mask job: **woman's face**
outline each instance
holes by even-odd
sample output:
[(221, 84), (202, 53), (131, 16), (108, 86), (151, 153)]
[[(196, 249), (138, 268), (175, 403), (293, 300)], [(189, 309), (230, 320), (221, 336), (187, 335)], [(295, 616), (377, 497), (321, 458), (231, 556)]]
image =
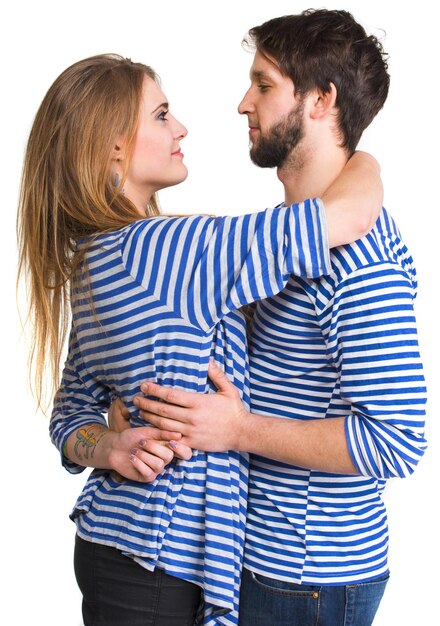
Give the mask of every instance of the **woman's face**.
[(124, 185), (124, 194), (142, 211), (151, 196), (160, 189), (175, 185), (185, 180), (187, 176), (187, 169), (183, 162), (183, 155), (180, 149), (180, 142), (187, 134), (186, 128), (177, 121), (169, 112), (169, 106), (165, 96), (160, 88), (152, 78), (145, 76), (138, 129), (136, 134), (133, 151)]

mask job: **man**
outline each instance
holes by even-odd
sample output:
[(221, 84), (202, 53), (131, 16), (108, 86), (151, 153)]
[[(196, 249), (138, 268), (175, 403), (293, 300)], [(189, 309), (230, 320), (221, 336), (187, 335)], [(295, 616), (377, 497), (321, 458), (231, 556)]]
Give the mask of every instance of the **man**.
[[(246, 411), (234, 389), (219, 368), (211, 367), (211, 377), (219, 389), (218, 394), (200, 395), (167, 389), (151, 383), (142, 386), (143, 394), (161, 399), (137, 398), (142, 417), (162, 429), (182, 432), (183, 442), (197, 449), (215, 451), (238, 449), (251, 454), (246, 543), (240, 605), (241, 626), (371, 624), (388, 580), (386, 512), (381, 497), (387, 478), (410, 475), (425, 450), (424, 427), (425, 386), (418, 348), (413, 305), (417, 283), (411, 258), (390, 215), (384, 210), (371, 233), (353, 244), (332, 250), (332, 273), (318, 280), (291, 279), (281, 294), (256, 304), (250, 341), (251, 412)], [(298, 15), (276, 18), (250, 30), (248, 42), (255, 46), (250, 87), (239, 106), (239, 112), (248, 116), (252, 159), (259, 167), (275, 167), (285, 190), (285, 204), (320, 195), (337, 176), (356, 147), (362, 133), (386, 101), (389, 80), (382, 47), (345, 11), (310, 10)]]

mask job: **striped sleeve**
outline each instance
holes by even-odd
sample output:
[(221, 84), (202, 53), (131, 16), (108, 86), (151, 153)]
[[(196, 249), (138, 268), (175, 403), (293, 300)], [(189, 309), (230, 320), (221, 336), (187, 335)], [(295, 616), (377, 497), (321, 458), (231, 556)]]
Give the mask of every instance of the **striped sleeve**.
[(386, 261), (354, 272), (344, 279), (337, 288), (327, 329), (327, 342), (332, 363), (340, 373), (341, 397), (351, 405), (351, 412), (346, 419), (345, 429), (350, 455), (360, 474), (378, 478), (405, 477), (412, 473), (425, 450), (424, 426), (426, 393), (422, 364), (420, 359), (413, 303), (413, 285), (407, 274), (399, 265)]
[(213, 218), (200, 216), (143, 220), (129, 230), (122, 245), (123, 260), (127, 270), (137, 282), (193, 325), (206, 331), (214, 326), (225, 314), (246, 304), (278, 293), (284, 286), (291, 274), (309, 278), (314, 278), (330, 272), (330, 263), (324, 206), (318, 198), (287, 207), (278, 207), (254, 214), (236, 217)]
[(72, 462), (63, 454), (64, 446), (69, 436), (78, 429), (97, 423), (107, 426), (107, 422), (104, 416), (107, 412), (111, 401), (110, 395), (106, 389), (98, 384), (88, 375), (82, 365), (79, 348), (74, 331), (72, 328), (69, 343), (69, 349), (67, 359), (64, 366), (61, 384), (55, 398), (49, 429), (51, 440), (61, 453), (61, 460), (64, 467), (72, 474), (83, 472), (85, 467)]

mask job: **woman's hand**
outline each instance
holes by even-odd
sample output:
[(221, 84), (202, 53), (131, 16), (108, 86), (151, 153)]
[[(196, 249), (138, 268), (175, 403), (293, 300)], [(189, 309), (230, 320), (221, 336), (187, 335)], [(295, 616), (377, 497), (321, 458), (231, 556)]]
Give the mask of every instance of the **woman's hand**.
[(152, 482), (176, 456), (183, 459), (190, 459), (193, 451), (187, 446), (179, 443), (181, 436), (178, 432), (165, 432), (152, 427), (137, 427), (125, 429), (121, 432), (112, 434), (111, 446), (108, 458), (111, 468), (123, 477), (142, 482)]
[(123, 401), (117, 396), (112, 403), (109, 409), (108, 414), (108, 424), (110, 429), (116, 432), (121, 432), (126, 429), (130, 427), (130, 414)]
[[(133, 480), (144, 480), (150, 483), (174, 457), (186, 460), (190, 459), (192, 455), (192, 449), (181, 442), (181, 434), (177, 432), (163, 432), (153, 428), (149, 428), (145, 432), (148, 436), (146, 442), (149, 449), (134, 443), (130, 451), (129, 459), (140, 476)], [(113, 432), (122, 433), (128, 429), (138, 432), (144, 428), (131, 428), (129, 420), (130, 414), (123, 401), (118, 397), (112, 403), (108, 412), (108, 419), (109, 427)], [(120, 480), (119, 471), (114, 468), (115, 480)], [(144, 441), (143, 436), (139, 440)], [(126, 475), (127, 474), (122, 474), (122, 478)]]
[(141, 417), (161, 430), (178, 432), (183, 436), (182, 443), (204, 451), (225, 451), (233, 449), (240, 450), (240, 440), (249, 414), (243, 405), (238, 391), (221, 369), (212, 360), (209, 367), (209, 376), (218, 389), (218, 393), (208, 394), (188, 392), (165, 387), (149, 382), (143, 383), (141, 389), (143, 393), (157, 398), (163, 401), (157, 401), (137, 395), (134, 400), (135, 405), (139, 408)]

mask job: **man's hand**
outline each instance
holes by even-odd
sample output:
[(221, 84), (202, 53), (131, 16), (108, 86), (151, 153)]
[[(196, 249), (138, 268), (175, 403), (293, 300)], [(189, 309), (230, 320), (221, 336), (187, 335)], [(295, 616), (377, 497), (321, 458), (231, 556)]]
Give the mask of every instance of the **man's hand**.
[(140, 410), (141, 417), (161, 430), (178, 432), (183, 436), (182, 443), (199, 450), (217, 452), (235, 449), (240, 451), (240, 439), (249, 414), (243, 405), (238, 391), (221, 369), (211, 360), (209, 367), (209, 376), (217, 388), (219, 392), (211, 394), (188, 392), (165, 387), (148, 382), (142, 384), (141, 389), (144, 394), (155, 397), (162, 401), (156, 401), (140, 396), (135, 396), (134, 403)]

